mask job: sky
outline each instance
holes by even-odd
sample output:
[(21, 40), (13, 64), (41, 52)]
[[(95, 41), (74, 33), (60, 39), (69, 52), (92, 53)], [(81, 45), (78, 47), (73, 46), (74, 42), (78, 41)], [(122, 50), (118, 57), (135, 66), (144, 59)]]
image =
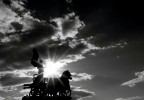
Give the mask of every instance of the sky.
[(23, 84), (32, 82), (32, 75), (38, 71), (31, 65), (30, 60), (32, 56), (32, 49), (36, 47), (42, 60), (52, 59), (56, 62), (60, 62), (64, 65), (59, 68), (60, 73), (65, 70), (70, 70), (73, 79), (70, 82), (72, 93), (72, 100), (144, 100), (144, 39), (144, 26), (143, 3), (138, 1), (127, 1), (119, 0), (121, 1), (93, 0), (0, 0), (0, 100), (22, 100), (20, 99), (30, 91), (28, 90), (23, 90)]

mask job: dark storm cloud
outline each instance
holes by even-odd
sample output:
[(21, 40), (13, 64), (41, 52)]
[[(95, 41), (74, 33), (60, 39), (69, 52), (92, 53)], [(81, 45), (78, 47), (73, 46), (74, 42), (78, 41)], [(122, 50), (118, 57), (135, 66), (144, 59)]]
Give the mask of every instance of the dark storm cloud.
[[(65, 64), (77, 61), (85, 58), (85, 54), (89, 53), (91, 51), (95, 50), (99, 50), (107, 48), (113, 48), (114, 46), (113, 45), (103, 48), (96, 46), (94, 42), (95, 38), (93, 35), (90, 37), (84, 37), (84, 36), (83, 32), (81, 35), (80, 30), (84, 29), (86, 26), (83, 21), (80, 20), (80, 17), (73, 12), (65, 14), (64, 9), (62, 8), (57, 11), (62, 10), (62, 12), (58, 13), (58, 16), (54, 14), (51, 15), (56, 17), (50, 17), (49, 12), (47, 14), (44, 9), (41, 5), (42, 5), (48, 1), (42, 1), (40, 5), (39, 3), (41, 2), (37, 1), (33, 4), (34, 1), (30, 1), (24, 2), (28, 5), (21, 5), (24, 4), (17, 1), (14, 1), (13, 4), (10, 4), (10, 7), (5, 5), (1, 2), (0, 1), (0, 5), (2, 5), (2, 9), (0, 9), (0, 13), (3, 15), (0, 19), (2, 23), (0, 33), (1, 31), (0, 44), (0, 49), (1, 47), (0, 54), (0, 70), (4, 70), (6, 74), (1, 74), (1, 79), (0, 77), (1, 83), (1, 90), (6, 91), (10, 91), (17, 90), (17, 87), (26, 82), (30, 82), (32, 78), (27, 76), (30, 75), (31, 77), (32, 72), (27, 73), (27, 75), (24, 73), (28, 71), (23, 70), (32, 68), (30, 62), (29, 58), (30, 59), (32, 55), (32, 48), (37, 48), (40, 55), (40, 58), (44, 60), (48, 58), (53, 58), (57, 61), (58, 60)], [(75, 89), (74, 92), (74, 98), (78, 99), (91, 96), (95, 93), (80, 89)], [(93, 75), (87, 74), (85, 73), (81, 74), (83, 73), (79, 74), (75, 74), (74, 81), (89, 80), (93, 79)], [(15, 74), (14, 70), (24, 71), (24, 72)], [(30, 10), (30, 12), (28, 11), (24, 13), (22, 12), (26, 9), (25, 6)], [(21, 16), (15, 10), (15, 9), (19, 9), (18, 11), (23, 13)], [(115, 47), (120, 46), (121, 43), (117, 45), (116, 46), (114, 42)], [(11, 71), (11, 73), (7, 72), (6, 73), (7, 69)], [(53, 8), (54, 7), (50, 6), (49, 10), (52, 11), (51, 7)], [(100, 37), (96, 36), (101, 40), (102, 39), (100, 34)], [(56, 12), (57, 7), (53, 10)], [(44, 7), (49, 7), (45, 5), (47, 4), (44, 4)], [(54, 3), (56, 2), (51, 2)], [(60, 6), (61, 8), (61, 3)], [(6, 11), (7, 13), (4, 12)]]
[(28, 31), (28, 34), (24, 34), (19, 37), (21, 37), (21, 41), (25, 41), (23, 43), (24, 45), (28, 44), (31, 45), (35, 45), (40, 43), (48, 39), (50, 39), (50, 36), (54, 35), (55, 31), (53, 27), (49, 25), (37, 22), (35, 24), (34, 22), (34, 27), (33, 25), (34, 29)]
[[(40, 58), (44, 60), (50, 57), (60, 61), (66, 64), (80, 60), (84, 58), (86, 54), (90, 53), (90, 51), (94, 51), (118, 47), (118, 46), (123, 47), (126, 43), (123, 36), (121, 36), (121, 33), (118, 33), (119, 27), (120, 25), (114, 22), (110, 24), (111, 20), (109, 13), (111, 13), (111, 8), (97, 7), (95, 9), (95, 2), (89, 2), (85, 5), (86, 1), (80, 2), (82, 1), (60, 0), (16, 0), (14, 1), (10, 0), (6, 0), (11, 2), (0, 3), (2, 9), (0, 9), (0, 14), (4, 16), (0, 17), (0, 22), (2, 23), (0, 26), (0, 69), (3, 70), (9, 70), (13, 71), (16, 70), (23, 71), (21, 70), (32, 68), (30, 63), (30, 59), (32, 55), (32, 48), (37, 48), (40, 55)], [(9, 86), (10, 90), (14, 90), (15, 88), (10, 86), (11, 85), (14, 86), (22, 84), (26, 82), (29, 82), (31, 78), (27, 76), (23, 77), (17, 76), (12, 73), (8, 73), (0, 77), (2, 87)], [(92, 96), (95, 94), (90, 91), (82, 89), (76, 88), (78, 89), (73, 89), (73, 96), (75, 99), (79, 99)], [(75, 80), (79, 81), (88, 79), (91, 80), (94, 76), (84, 73), (82, 74), (75, 74)], [(72, 11), (68, 6), (70, 5), (74, 10)], [(96, 10), (97, 12), (91, 13)]]
[[(80, 0), (53, 0), (55, 1), (50, 0), (48, 1), (44, 0), (40, 1), (28, 0), (25, 3), (25, 7), (30, 10), (31, 14), (35, 17), (40, 19), (49, 21), (49, 18), (55, 17), (59, 17), (70, 12), (66, 9), (69, 7), (78, 15), (79, 15), (81, 20), (86, 24), (86, 27), (82, 29), (78, 35), (78, 36), (83, 38), (87, 37), (92, 36), (96, 38), (93, 42), (97, 45), (102, 47), (104, 46), (111, 45), (111, 43), (116, 42), (118, 43), (121, 39), (126, 41), (130, 39), (130, 38), (134, 39), (143, 36), (143, 16), (141, 12), (142, 10), (142, 5), (137, 3), (131, 2), (132, 4), (130, 6), (129, 2), (125, 2), (121, 1), (117, 3), (118, 2), (112, 1), (108, 1), (104, 0), (100, 1), (90, 0), (90, 2), (86, 0), (81, 2)], [(67, 23), (66, 22), (63, 26), (70, 27)], [(66, 3), (70, 1), (71, 2), (70, 4)], [(131, 6), (134, 3), (135, 7)], [(62, 32), (67, 32), (66, 30)]]
[[(99, 48), (90, 43), (90, 41), (86, 39), (82, 39), (76, 38), (76, 35), (80, 32), (78, 31), (84, 27), (84, 22), (80, 21), (78, 16), (75, 16), (75, 12), (68, 14), (63, 17), (56, 18), (52, 19), (52, 17), (50, 23), (44, 22), (46, 21), (41, 21), (38, 19), (36, 19), (26, 13), (23, 17), (20, 17), (20, 20), (16, 21), (11, 21), (9, 24), (13, 27), (14, 31), (12, 32), (6, 33), (8, 32), (3, 33), (3, 37), (1, 37), (1, 42), (0, 46), (3, 48), (0, 50), (1, 58), (0, 56), (1, 62), (1, 66), (5, 66), (6, 67), (1, 67), (1, 69), (19, 69), (28, 68), (30, 65), (29, 60), (32, 54), (32, 48), (34, 47), (38, 48), (38, 50), (43, 59), (47, 57), (48, 57), (52, 58), (54, 54), (56, 55), (55, 59), (61, 59), (66, 63), (68, 63), (79, 60), (84, 58), (84, 54), (91, 50), (99, 49)], [(10, 11), (10, 13), (14, 13), (14, 11)], [(14, 16), (13, 17), (14, 19), (18, 19)], [(10, 8), (5, 7), (9, 10)], [(55, 25), (52, 24), (55, 23)], [(47, 54), (50, 53), (50, 55)]]
[[(31, 54), (32, 53), (28, 51), (31, 51), (34, 46), (39, 45), (48, 40), (53, 33), (54, 35), (54, 29), (51, 25), (43, 23), (36, 19), (35, 19), (29, 15), (26, 14), (25, 16), (21, 17), (15, 17), (16, 13), (11, 10), (10, 9), (10, 8), (1, 3), (1, 5), (4, 7), (1, 9), (1, 13), (3, 16), (7, 16), (10, 14), (14, 15), (9, 17), (8, 16), (8, 20), (5, 20), (4, 17), (1, 17), (0, 20), (3, 21), (3, 25), (0, 31), (2, 32), (1, 35), (0, 40), (1, 38), (0, 47), (1, 47), (0, 54), (1, 55), (0, 57), (1, 63), (0, 63), (3, 69), (7, 69), (8, 67), (12, 69), (13, 67), (17, 69), (21, 69), (25, 66), (29, 67), (29, 62), (27, 65), (26, 63), (30, 58)], [(11, 27), (15, 30), (12, 31), (8, 28), (6, 28), (7, 26)], [(6, 9), (7, 13), (4, 13), (4, 10), (2, 9)]]
[(4, 4), (11, 8), (11, 10), (13, 10), (16, 14), (17, 12), (17, 16), (23, 16), (23, 14), (27, 12), (27, 8), (26, 10), (24, 7), (25, 0), (2, 0)]
[[(5, 7), (4, 4), (1, 4), (12, 16), (13, 14), (12, 18), (7, 18), (10, 19), (16, 19), (14, 20), (10, 20), (10, 22), (5, 22), (3, 27), (3, 34), (1, 38), (1, 42), (0, 46), (3, 48), (0, 50), (1, 58), (0, 56), (1, 62), (1, 66), (8, 66), (6, 67), (11, 66), (17, 69), (17, 68), (21, 69), (25, 66), (29, 67), (31, 65), (28, 62), (32, 54), (31, 50), (34, 46), (35, 47), (39, 50), (41, 55), (43, 55), (45, 59), (46, 57), (44, 56), (48, 56), (48, 50), (50, 53), (50, 57), (52, 57), (56, 52), (56, 59), (62, 58), (63, 56), (63, 61), (68, 62), (72, 62), (81, 59), (85, 58), (84, 55), (85, 54), (91, 50), (99, 50), (100, 48), (95, 46), (94, 44), (107, 42), (107, 34), (92, 35), (91, 38), (86, 38), (84, 33), (80, 31), (84, 29), (85, 28), (87, 28), (83, 22), (84, 21), (80, 21), (79, 16), (75, 15), (75, 13), (70, 13), (65, 15), (64, 10), (68, 11), (61, 6), (67, 4), (66, 1), (56, 1), (58, 0), (52, 1), (45, 1), (45, 0), (38, 2), (40, 1), (31, 1), (29, 0), (25, 2), (20, 2), (16, 1), (12, 3), (14, 4), (10, 4), (11, 8), (15, 7), (12, 5), (17, 5), (16, 8), (22, 9), (26, 9), (26, 8), (30, 10), (30, 12), (27, 11), (23, 16), (17, 17), (15, 16), (20, 16), (8, 7)], [(46, 14), (50, 14), (51, 16), (51, 13), (46, 13), (44, 9), (46, 7), (48, 7), (48, 11), (52, 11), (53, 6), (47, 6), (51, 4), (54, 4), (59, 5), (53, 10), (56, 12), (61, 12), (61, 14), (60, 14), (54, 18), (49, 19), (49, 15), (44, 15)], [(41, 14), (41, 18), (43, 19), (37, 19), (35, 18), (39, 18), (36, 13), (37, 13)], [(4, 27), (9, 26), (9, 23), (12, 30), (8, 29)], [(2, 13), (5, 17), (6, 15), (2, 9)], [(49, 21), (48, 21), (42, 16), (46, 16)], [(113, 44), (105, 45), (111, 47), (111, 45), (115, 44), (114, 42)], [(64, 16), (60, 18), (60, 15), (64, 15)], [(56, 10), (60, 7), (62, 9)], [(92, 30), (91, 33), (95, 33)], [(104, 42), (100, 42), (104, 40), (106, 40)], [(35, 10), (34, 14), (32, 11), (34, 11)], [(59, 11), (59, 10), (63, 10), (61, 11), (63, 12)], [(3, 18), (0, 20), (4, 20)], [(118, 43), (120, 42), (118, 39)], [(32, 15), (35, 14), (36, 16)], [(88, 33), (85, 34), (89, 34), (89, 31)], [(23, 67), (19, 67), (22, 66), (23, 64)], [(65, 60), (68, 59), (67, 61)]]
[(85, 54), (89, 53), (91, 51), (95, 50), (99, 50), (102, 48), (96, 47), (92, 44), (86, 40), (80, 39), (81, 40), (73, 39), (70, 41), (71, 40), (67, 40), (63, 42), (56, 42), (59, 44), (51, 45), (49, 44), (45, 45), (41, 45), (37, 47), (37, 48), (40, 53), (41, 57), (47, 58), (51, 57), (49, 58), (53, 59), (53, 57), (56, 62), (57, 60), (65, 64), (77, 61), (85, 58)]
[(70, 13), (66, 15), (63, 17), (55, 18), (50, 21), (52, 21), (56, 23), (57, 23), (59, 32), (58, 35), (60, 39), (66, 39), (68, 37), (75, 38), (75, 35), (78, 34), (79, 30), (83, 28), (84, 28), (85, 24), (79, 19), (79, 16), (76, 16), (74, 12), (72, 13)]
[(18, 87), (21, 86), (22, 86), (22, 84), (31, 82), (32, 78), (32, 76), (28, 75), (28, 71), (24, 71), (23, 69), (23, 71), (17, 70), (13, 71), (8, 71), (0, 72), (0, 91), (7, 92), (17, 90)]
[[(15, 35), (14, 33), (8, 34), (10, 36), (5, 35), (6, 38), (3, 38), (3, 40), (0, 45), (2, 49), (0, 50), (1, 58), (0, 56), (1, 61), (1, 65), (6, 66), (11, 66), (17, 68), (18, 68), (23, 65), (24, 67), (27, 61), (28, 63), (28, 58), (29, 60), (32, 54), (32, 52), (31, 51), (33, 47), (35, 47), (39, 49), (41, 55), (42, 54), (44, 57), (47, 56), (49, 51), (51, 55), (54, 55), (55, 48), (59, 50), (55, 52), (58, 54), (56, 55), (58, 59), (60, 57), (64, 54), (68, 55), (64, 57), (66, 57), (72, 58), (70, 56), (76, 55), (81, 53), (84, 54), (93, 49), (97, 49), (95, 46), (83, 39), (78, 40), (78, 39), (69, 38), (68, 39), (69, 35), (62, 34), (61, 36), (63, 39), (63, 35), (64, 36), (66, 40), (60, 40), (62, 39), (55, 40), (56, 38), (58, 38), (53, 35), (58, 34), (59, 31), (53, 26), (49, 24), (44, 24), (46, 23), (36, 21), (32, 21), (33, 23), (32, 28), (23, 32), (15, 32)], [(75, 30), (81, 26), (82, 25), (76, 26), (81, 23), (78, 23), (73, 25), (77, 27), (73, 27), (71, 31), (68, 27), (69, 32), (73, 32), (73, 36), (74, 35), (78, 34), (78, 30)], [(52, 36), (56, 37), (53, 41)], [(18, 40), (13, 40), (14, 38), (18, 38)], [(67, 49), (69, 51), (66, 53)], [(17, 23), (16, 23), (14, 24), (19, 24)], [(67, 30), (66, 27), (65, 30)], [(4, 65), (5, 64), (7, 65)]]
[(23, 29), (23, 25), (17, 22), (12, 22), (11, 24), (13, 28), (17, 31), (21, 31)]

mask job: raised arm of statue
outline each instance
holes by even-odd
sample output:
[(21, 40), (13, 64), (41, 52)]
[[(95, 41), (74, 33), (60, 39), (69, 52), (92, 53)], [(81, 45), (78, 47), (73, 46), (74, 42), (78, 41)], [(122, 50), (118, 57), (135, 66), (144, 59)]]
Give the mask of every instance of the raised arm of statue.
[(39, 61), (39, 56), (38, 52), (36, 48), (33, 49), (33, 54), (31, 60), (31, 64), (35, 67), (39, 68), (43, 68), (42, 62), (41, 64)]
[(31, 64), (35, 67), (39, 68), (43, 68), (43, 65), (39, 62), (35, 60), (31, 59)]
[(31, 59), (38, 61), (39, 57), (39, 56), (38, 52), (36, 48), (33, 48), (33, 54)]

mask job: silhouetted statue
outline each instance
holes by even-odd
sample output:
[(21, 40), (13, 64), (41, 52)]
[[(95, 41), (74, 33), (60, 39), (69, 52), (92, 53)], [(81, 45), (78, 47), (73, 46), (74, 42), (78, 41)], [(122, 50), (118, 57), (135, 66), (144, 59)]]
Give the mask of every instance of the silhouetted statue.
[(33, 55), (31, 59), (31, 64), (35, 67), (37, 67), (38, 71), (38, 76), (37, 76), (39, 80), (40, 81), (43, 77), (43, 71), (44, 73), (43, 64), (42, 66), (43, 61), (41, 60), (39, 60), (39, 56), (38, 52), (36, 48), (34, 48), (33, 51)]
[(47, 81), (46, 88), (47, 86), (46, 90), (45, 90), (48, 95), (53, 96), (71, 96), (71, 91), (69, 83), (69, 79), (72, 79), (70, 72), (67, 70), (63, 72), (60, 78), (48, 78)]
[(71, 91), (69, 81), (69, 79), (72, 79), (70, 72), (67, 70), (63, 72), (60, 78), (56, 78), (50, 77), (52, 78), (48, 78), (42, 79), (45, 81), (41, 83), (42, 84), (36, 85), (39, 83), (35, 83), (38, 81), (35, 81), (37, 77), (37, 74), (34, 74), (33, 77), (33, 83), (31, 84), (24, 84), (24, 89), (29, 88), (31, 88), (29, 95), (32, 96), (45, 96), (54, 97), (59, 96), (63, 97), (64, 96), (69, 96), (70, 98), (71, 94)]
[[(53, 97), (57, 99), (53, 99), (55, 100), (61, 100), (59, 99), (66, 100), (70, 100), (71, 98), (71, 91), (70, 87), (69, 80), (72, 79), (71, 74), (68, 70), (64, 71), (61, 76), (62, 77), (56, 78), (52, 77), (48, 78), (44, 78), (43, 75), (44, 69), (42, 64), (42, 60), (39, 60), (39, 56), (38, 52), (34, 47), (33, 51), (33, 55), (31, 59), (31, 63), (35, 68), (36, 66), (38, 70), (38, 74), (34, 74), (33, 77), (33, 82), (30, 84), (24, 84), (24, 89), (30, 89), (29, 95), (23, 97), (22, 100), (34, 100), (32, 99), (38, 100), (42, 98), (44, 99), (42, 100), (47, 100), (45, 99)], [(61, 98), (58, 98), (59, 97)]]
[(42, 62), (44, 61), (40, 60), (39, 61), (39, 56), (38, 52), (36, 48), (33, 49), (33, 54), (31, 60), (31, 64), (35, 67), (39, 68), (43, 68)]

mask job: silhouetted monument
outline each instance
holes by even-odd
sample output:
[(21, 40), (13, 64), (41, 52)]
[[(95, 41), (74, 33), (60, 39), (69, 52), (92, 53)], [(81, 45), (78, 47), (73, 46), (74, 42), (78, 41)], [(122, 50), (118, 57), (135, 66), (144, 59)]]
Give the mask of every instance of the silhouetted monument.
[(71, 100), (71, 91), (69, 83), (69, 79), (72, 79), (70, 72), (67, 70), (62, 73), (61, 77), (57, 78), (49, 77), (51, 78), (44, 78), (43, 75), (44, 69), (42, 63), (44, 61), (40, 60), (39, 61), (39, 56), (38, 52), (34, 47), (33, 51), (33, 55), (31, 59), (31, 63), (35, 68), (36, 66), (38, 70), (38, 74), (34, 74), (33, 77), (33, 82), (29, 84), (25, 84), (23, 85), (23, 89), (30, 89), (30, 91), (28, 95), (23, 97), (22, 100), (41, 100), (39, 99), (46, 100)]

